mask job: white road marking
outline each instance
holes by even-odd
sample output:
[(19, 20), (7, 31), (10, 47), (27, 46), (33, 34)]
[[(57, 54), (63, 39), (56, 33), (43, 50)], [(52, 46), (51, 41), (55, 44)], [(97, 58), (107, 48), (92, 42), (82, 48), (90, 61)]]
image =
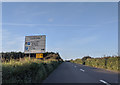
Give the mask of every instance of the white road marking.
[(80, 69), (83, 73), (85, 70), (81, 69)]
[(107, 85), (111, 85), (110, 84), (103, 80), (98, 80), (101, 82)]
[(74, 67), (76, 67), (75, 65)]

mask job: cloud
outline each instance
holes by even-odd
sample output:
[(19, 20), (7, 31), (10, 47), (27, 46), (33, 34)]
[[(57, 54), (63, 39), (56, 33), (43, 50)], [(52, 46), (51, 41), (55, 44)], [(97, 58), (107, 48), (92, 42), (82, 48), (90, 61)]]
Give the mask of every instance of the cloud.
[(82, 46), (88, 44), (92, 43), (90, 42), (96, 42), (94, 41), (98, 39), (97, 36), (86, 36), (88, 37), (78, 38), (74, 38), (66, 41), (67, 43), (66, 47), (67, 45), (68, 47), (71, 46), (74, 48), (75, 47), (76, 49), (76, 46)]
[(39, 12), (35, 13), (32, 13), (31, 16), (37, 16), (47, 14), (47, 12)]
[(118, 19), (113, 19), (115, 20), (110, 20), (103, 23), (102, 22), (103, 26), (105, 24), (111, 24), (119, 22), (118, 21)]
[(11, 51), (23, 51), (24, 43), (24, 37), (16, 34), (14, 34), (5, 29), (3, 29), (2, 32), (2, 44), (3, 42), (2, 47), (2, 51), (6, 52)]
[(57, 43), (57, 46), (53, 47), (54, 46), (48, 46), (49, 51), (48, 49), (48, 51), (59, 52), (63, 59), (71, 59), (72, 58), (73, 59), (77, 57), (78, 55), (78, 57), (82, 55), (85, 55), (84, 51), (81, 50), (83, 50), (83, 46), (87, 46), (88, 43), (90, 45), (93, 41), (93, 43), (99, 38), (96, 36), (86, 36), (88, 37), (78, 38), (79, 37), (71, 39), (69, 37), (69, 41), (68, 39), (60, 42), (61, 43)]
[[(20, 26), (53, 26), (66, 27), (84, 27), (84, 25), (73, 25), (67, 24), (69, 25), (59, 24), (28, 24), (16, 23), (3, 23), (3, 25), (7, 25)], [(87, 27), (96, 27), (98, 25), (87, 25)], [(51, 19), (50, 21), (52, 21)]]
[(84, 45), (90, 43), (90, 42), (94, 42), (97, 38), (97, 36), (89, 36), (78, 40), (77, 38), (76, 44), (80, 45)]
[(49, 18), (48, 20), (49, 22), (53, 22), (53, 18)]

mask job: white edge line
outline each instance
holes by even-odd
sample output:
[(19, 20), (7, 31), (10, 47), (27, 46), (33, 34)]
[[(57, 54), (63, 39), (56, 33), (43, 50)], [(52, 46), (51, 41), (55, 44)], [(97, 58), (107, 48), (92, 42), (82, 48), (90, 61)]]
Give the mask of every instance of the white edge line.
[(110, 85), (110, 84), (103, 80), (98, 80), (101, 82), (107, 84), (105, 85)]
[(84, 72), (86, 70), (81, 69), (80, 70)]

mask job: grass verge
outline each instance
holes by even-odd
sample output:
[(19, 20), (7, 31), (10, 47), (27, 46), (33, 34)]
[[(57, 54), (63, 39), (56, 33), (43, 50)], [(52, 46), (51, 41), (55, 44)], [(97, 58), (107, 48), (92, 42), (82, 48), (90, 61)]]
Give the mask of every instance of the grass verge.
[(2, 65), (2, 81), (3, 85), (5, 83), (42, 83), (42, 81), (57, 67), (61, 62), (62, 64), (62, 61), (58, 61), (53, 59), (49, 60), (45, 60), (43, 61), (38, 59), (34, 59), (24, 58), (25, 59), (21, 59), (20, 61), (15, 60), (11, 60), (8, 62), (3, 62)]

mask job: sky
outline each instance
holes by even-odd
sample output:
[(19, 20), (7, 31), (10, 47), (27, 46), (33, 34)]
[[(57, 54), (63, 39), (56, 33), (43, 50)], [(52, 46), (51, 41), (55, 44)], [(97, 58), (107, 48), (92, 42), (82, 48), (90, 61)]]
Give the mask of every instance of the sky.
[(7, 2), (3, 2), (2, 5), (2, 51), (5, 52), (16, 51), (20, 51), (24, 52), (24, 46), (25, 36), (38, 35), (46, 35), (46, 40), (47, 38), (46, 45), (46, 51), (51, 52), (59, 52), (59, 53), (63, 59), (72, 59), (81, 58), (88, 55), (92, 57), (100, 57), (106, 55), (117, 55), (118, 51), (118, 3), (116, 2), (86, 2), (70, 2), (72, 3), (66, 2), (58, 2), (60, 3), (54, 2), (50, 2), (46, 3), (42, 2), (13, 2), (9, 3)]
[(119, 0), (0, 0), (0, 1), (5, 2), (119, 2)]

